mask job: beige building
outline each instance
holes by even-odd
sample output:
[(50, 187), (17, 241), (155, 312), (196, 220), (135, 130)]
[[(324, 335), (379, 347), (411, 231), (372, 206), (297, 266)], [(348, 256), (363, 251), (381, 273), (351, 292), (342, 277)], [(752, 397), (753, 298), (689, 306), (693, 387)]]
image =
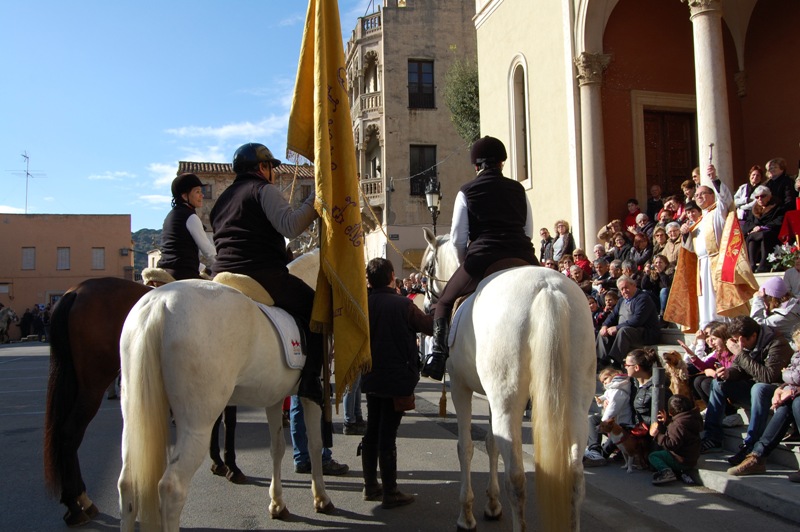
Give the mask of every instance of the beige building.
[(635, 196), (644, 207), (650, 185), (660, 184), (666, 193), (679, 193), (679, 183), (689, 177), (694, 166), (706, 167), (713, 142), (713, 161), (721, 177), (733, 190), (745, 181), (751, 166), (779, 156), (789, 160), (788, 174), (797, 173), (799, 100), (794, 93), (800, 73), (796, 67), (800, 46), (795, 36), (800, 23), (800, 2), (793, 0), (565, 0), (476, 0), (475, 25), (477, 32), (481, 103), (481, 132), (499, 136), (511, 149), (505, 173), (524, 183), (530, 194), (537, 229), (563, 217), (570, 221), (578, 244), (594, 245), (597, 229), (611, 219), (624, 216), (626, 200)]
[(447, 231), (452, 215), (453, 201), (460, 186), (475, 176), (469, 162), (469, 146), (456, 132), (444, 99), (445, 75), (457, 59), (475, 59), (476, 48), (473, 4), (460, 0), (386, 0), (382, 9), (359, 19), (346, 46), (346, 65), (358, 169), (366, 201), (362, 201), (365, 224), (370, 231), (367, 235), (367, 258), (379, 256), (391, 259), (399, 275), (411, 272), (410, 264), (404, 264), (401, 255), (411, 258), (418, 268), (419, 251), (425, 246), (421, 227), (430, 227), (432, 220), (425, 201), (425, 188), (430, 179), (441, 185), (442, 198), (438, 228), (440, 234)]
[[(0, 214), (0, 248), (3, 252), (0, 256), (0, 303), (10, 307), (19, 315), (34, 305), (54, 304), (67, 289), (88, 278), (99, 277), (114, 277), (133, 280), (133, 254), (131, 236), (131, 215), (68, 215), (46, 214)], [(12, 327), (12, 338), (19, 335), (19, 328)]]

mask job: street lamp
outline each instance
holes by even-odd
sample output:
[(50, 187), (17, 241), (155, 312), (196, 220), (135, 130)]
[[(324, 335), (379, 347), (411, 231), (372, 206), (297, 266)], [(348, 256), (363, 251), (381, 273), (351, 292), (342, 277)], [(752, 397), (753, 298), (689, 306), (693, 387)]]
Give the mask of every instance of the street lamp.
[(426, 185), (425, 192), (427, 207), (431, 213), (434, 237), (436, 235), (436, 223), (439, 213), (439, 207), (442, 196), (440, 189), (440, 183), (432, 175), (428, 180)]

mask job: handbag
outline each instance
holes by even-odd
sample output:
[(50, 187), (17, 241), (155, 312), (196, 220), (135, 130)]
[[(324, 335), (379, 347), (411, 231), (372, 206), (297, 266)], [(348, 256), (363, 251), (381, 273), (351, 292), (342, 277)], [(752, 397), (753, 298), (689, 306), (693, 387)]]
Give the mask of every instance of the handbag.
[(645, 422), (641, 421), (632, 427), (630, 430), (631, 435), (637, 437), (644, 437), (649, 435), (649, 428)]
[(397, 396), (393, 397), (394, 409), (397, 412), (402, 412), (415, 409), (415, 396), (416, 395), (412, 394), (408, 396)]

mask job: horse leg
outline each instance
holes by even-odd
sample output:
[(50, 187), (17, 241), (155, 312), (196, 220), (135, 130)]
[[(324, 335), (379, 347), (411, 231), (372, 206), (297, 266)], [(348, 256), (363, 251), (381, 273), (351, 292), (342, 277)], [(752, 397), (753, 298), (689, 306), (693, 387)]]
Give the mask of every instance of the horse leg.
[(246, 476), (238, 467), (236, 463), (235, 440), (235, 435), (237, 420), (237, 406), (226, 406), (223, 413), (223, 421), (225, 429), (225, 435), (224, 462), (228, 470), (226, 477), (230, 482), (237, 484), (245, 484), (248, 480)]
[(312, 477), (312, 493), (314, 497), (314, 507), (317, 512), (322, 513), (331, 513), (336, 510), (334, 506), (326, 492), (324, 484), (322, 466), (321, 407), (313, 401), (303, 398), (299, 398), (302, 403), (305, 423), (308, 441), (309, 457), (311, 465)]
[(497, 405), (492, 405), (492, 424), (495, 442), (504, 460), (505, 472), (505, 487), (511, 503), (513, 530), (519, 532), (526, 530), (525, 514), (526, 481), (522, 456), (522, 425), (521, 421), (524, 408), (524, 403), (520, 406), (509, 400)]
[(120, 528), (121, 532), (134, 532), (136, 520), (138, 513), (138, 508), (131, 478), (131, 466), (127, 442), (128, 425), (123, 424), (122, 437), (122, 467), (118, 483), (120, 514)]
[(471, 433), (472, 391), (458, 384), (454, 378), (451, 382), (451, 394), (456, 412), (458, 425), (458, 445), (457, 449), (461, 473), (461, 481), (460, 500), (461, 508), (457, 523), (457, 531), (474, 531), (478, 526), (473, 514), (474, 494), (471, 485), (471, 463), (474, 448)]
[(178, 437), (173, 451), (170, 456), (167, 468), (158, 484), (158, 488), (161, 511), (161, 522), (163, 531), (179, 531), (180, 516), (187, 497), (191, 479), (204, 460), (205, 454), (205, 446), (204, 442), (209, 441), (210, 426), (207, 425), (204, 431), (191, 431), (178, 429)]
[(489, 429), (486, 436), (485, 441), (487, 452), (489, 456), (489, 481), (486, 492), (487, 498), (487, 502), (484, 511), (484, 518), (491, 521), (495, 520), (499, 520), (502, 515), (502, 505), (499, 498), (498, 463), (499, 450), (495, 442), (494, 435), (490, 424)]
[(283, 435), (282, 414), (282, 403), (280, 403), (266, 408), (268, 423), (270, 434), (270, 452), (272, 460), (273, 472), (269, 491), (270, 495), (270, 499), (269, 511), (271, 518), (276, 519), (284, 520), (289, 518), (290, 514), (282, 497), (281, 465), (285, 452), (286, 443)]
[(212, 461), (211, 471), (214, 475), (221, 476), (226, 476), (228, 472), (228, 468), (224, 463), (220, 454), (219, 435), (219, 430), (223, 417), (221, 413), (215, 421), (212, 429), (209, 446), (209, 454)]

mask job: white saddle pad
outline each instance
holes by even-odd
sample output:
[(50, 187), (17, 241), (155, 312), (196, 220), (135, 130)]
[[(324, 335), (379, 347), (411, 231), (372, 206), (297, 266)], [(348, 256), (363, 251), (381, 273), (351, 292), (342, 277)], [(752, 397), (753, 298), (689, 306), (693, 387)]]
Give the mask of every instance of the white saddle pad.
[(454, 344), (456, 335), (460, 320), (466, 310), (472, 307), (475, 297), (475, 293), (473, 293), (458, 307), (452, 320), (448, 338), (448, 344), (451, 348)]
[(306, 356), (302, 350), (301, 337), (299, 329), (293, 317), (287, 312), (279, 307), (271, 306), (267, 306), (260, 303), (256, 303), (258, 306), (275, 327), (282, 341), (285, 360), (288, 366), (293, 369), (302, 369), (306, 360)]

